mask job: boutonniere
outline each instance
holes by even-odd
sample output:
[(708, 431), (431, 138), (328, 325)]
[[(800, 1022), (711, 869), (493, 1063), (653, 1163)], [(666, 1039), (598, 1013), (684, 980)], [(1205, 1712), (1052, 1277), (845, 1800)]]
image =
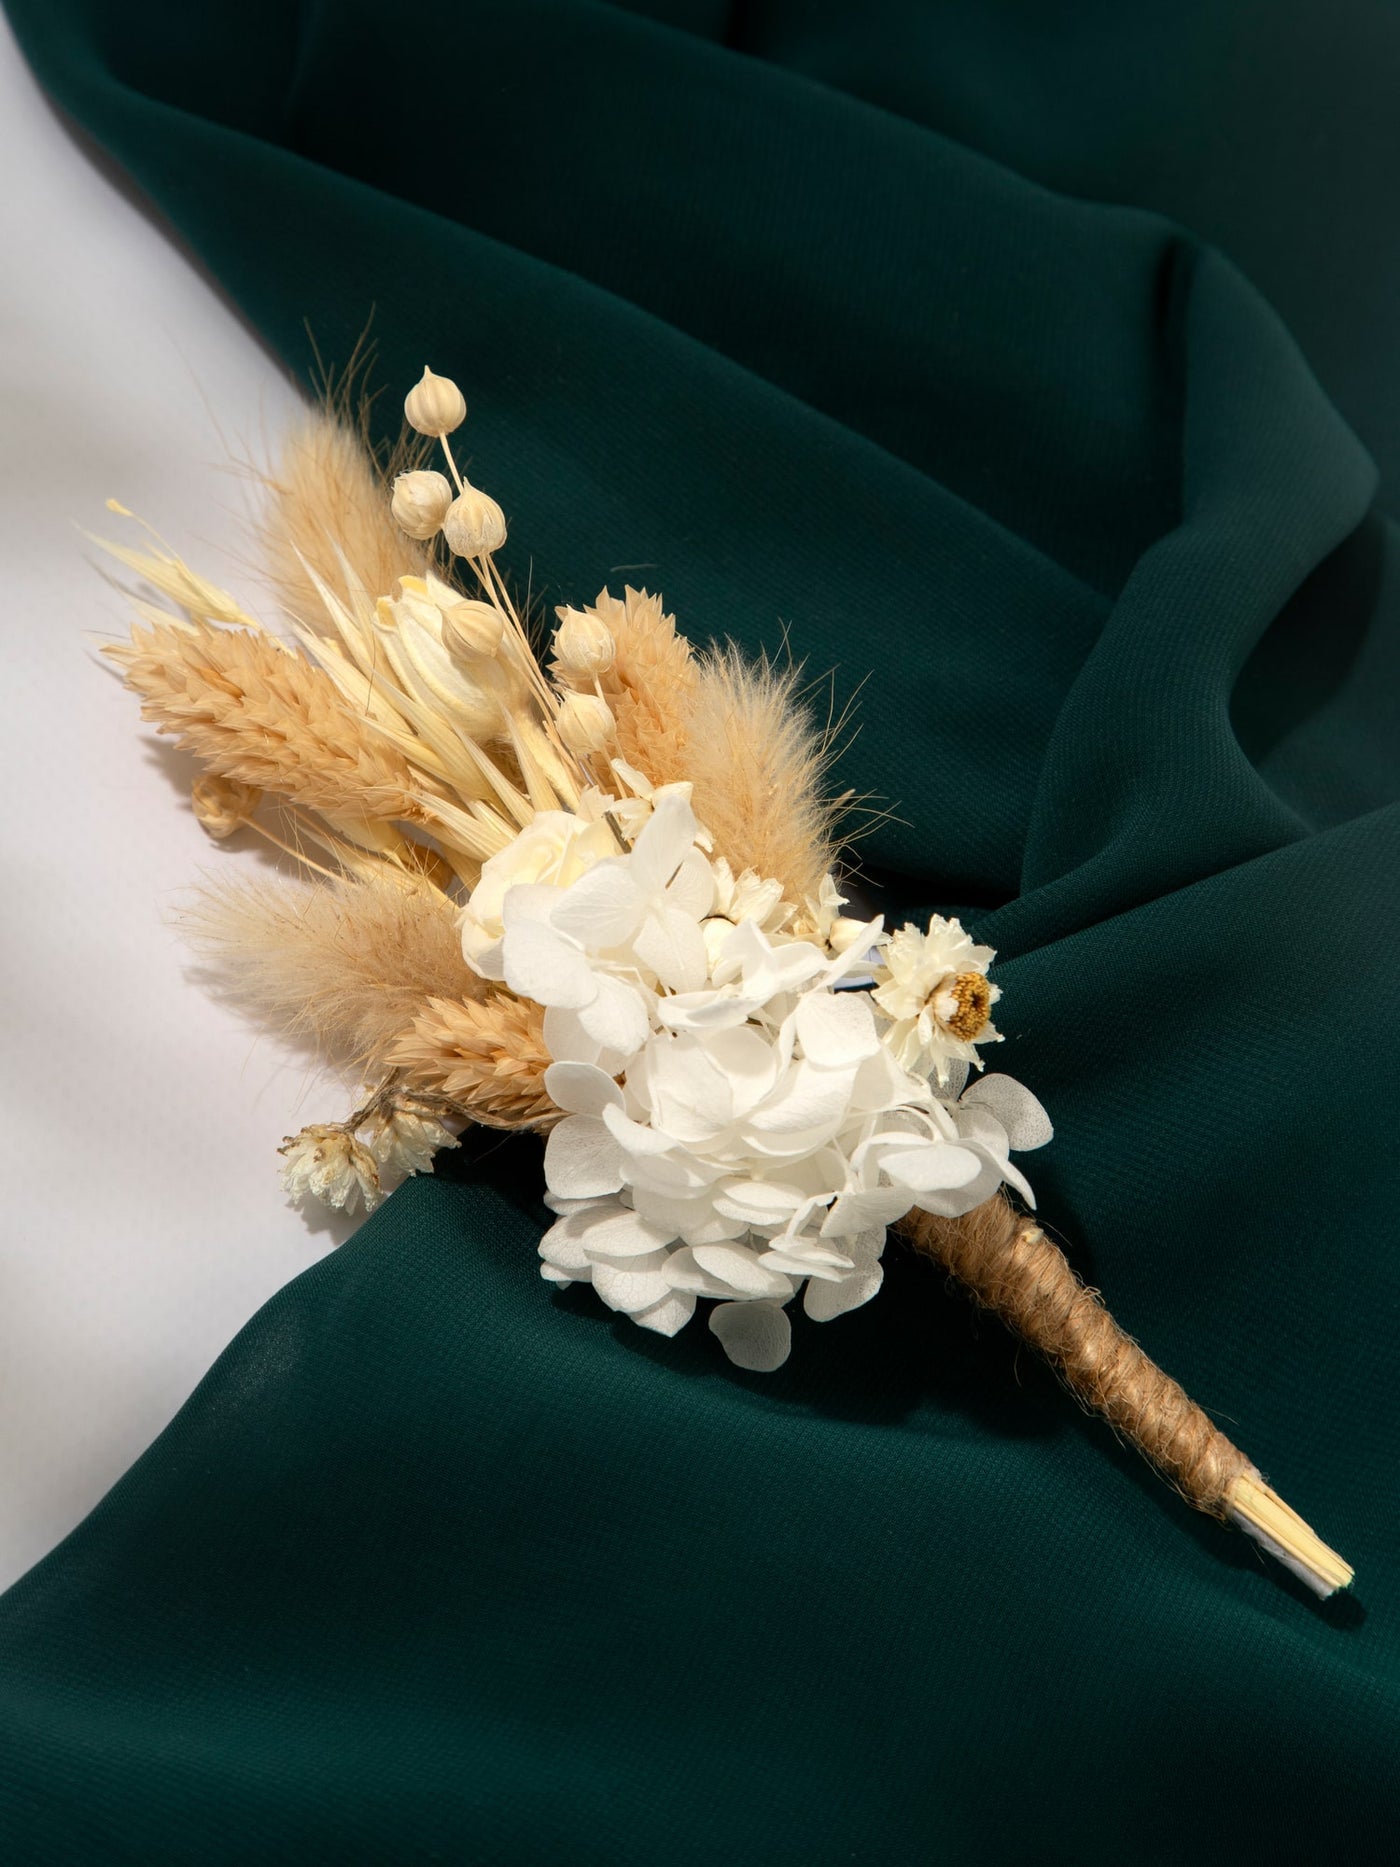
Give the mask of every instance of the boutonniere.
[(739, 1368), (767, 1373), (789, 1356), (792, 1305), (824, 1325), (878, 1296), (889, 1231), (932, 1256), (1054, 1366), (1075, 1394), (1143, 1452), (1195, 1507), (1241, 1527), (1322, 1595), (1350, 1582), (1352, 1571), (1273, 1492), (1250, 1462), (1121, 1329), (1036, 1222), (1033, 1186), (1015, 1160), (1051, 1140), (1051, 1123), (1030, 1089), (985, 1063), (996, 1044), (994, 955), (951, 918), (893, 926), (846, 912), (835, 808), (823, 790), (827, 743), (801, 706), (796, 672), (686, 639), (658, 596), (631, 587), (558, 612), (547, 640), (533, 636), (494, 560), (507, 534), (501, 506), (460, 473), (450, 439), (467, 416), (457, 385), (426, 370), (404, 402), (409, 430), (441, 447), (441, 468), (408, 459), (382, 472), (350, 426), (320, 414), (291, 443), (269, 488), (265, 535), (291, 638), (271, 632), (159, 542), (109, 548), (163, 603), (141, 599), (129, 640), (108, 649), (154, 724), (202, 762), (193, 808), (215, 839), (247, 826), (292, 858), (299, 873), (206, 885), (189, 930), (273, 1025), (313, 1040), (366, 1085), (345, 1119), (312, 1124), (282, 1143), (284, 1183), (293, 1195), (366, 1212), (472, 1123), (540, 1133), (544, 1198), (554, 1217), (537, 1246), (544, 1285), (581, 1283), (638, 1327), (669, 1337), (699, 1318)]

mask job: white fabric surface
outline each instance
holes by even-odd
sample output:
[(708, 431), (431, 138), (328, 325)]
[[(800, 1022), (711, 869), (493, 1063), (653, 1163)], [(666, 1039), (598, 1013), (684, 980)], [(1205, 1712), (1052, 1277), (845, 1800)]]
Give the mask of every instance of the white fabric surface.
[(0, 982), (5, 1049), (0, 1246), (0, 1584), (9, 1584), (78, 1522), (166, 1424), (229, 1339), (266, 1298), (338, 1240), (288, 1207), (277, 1180), (276, 1143), (304, 1120), (341, 1112), (339, 1094), (317, 1096), (307, 1070), (207, 996), (167, 919), (172, 903), (202, 867), (258, 859), (211, 845), (187, 808), (187, 763), (138, 721), (136, 701), (96, 657), (91, 636), (120, 631), (123, 602), (101, 579), (78, 527), (113, 535), (103, 499), (115, 495), (211, 573), (245, 592), (239, 518), (249, 494), (227, 463), (240, 450), (262, 458), (296, 401), (275, 364), (175, 245), (93, 161), (44, 101), (0, 18), (0, 249), (9, 260), (0, 294), (0, 584), (5, 678), (0, 685), (4, 786)]

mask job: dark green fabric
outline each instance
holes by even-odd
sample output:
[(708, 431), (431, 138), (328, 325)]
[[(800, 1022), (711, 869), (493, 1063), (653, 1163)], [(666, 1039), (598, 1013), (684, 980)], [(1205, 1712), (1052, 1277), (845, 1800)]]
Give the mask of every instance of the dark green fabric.
[(1400, 1565), (1396, 1556), (1396, 917), (1400, 863), (1400, 609), (1393, 510), (1400, 440), (1400, 14), (1372, 3), (898, 4), (422, 0), (404, 13), (362, 0), (8, 0), (14, 24), (53, 95), (134, 176), (294, 371), (346, 356), (373, 306), (382, 381), (398, 389), (427, 360), (465, 385), (474, 475), (507, 503), (512, 572), (560, 600), (630, 576), (663, 589), (689, 632), (792, 647), (862, 712), (838, 780), (895, 807), (863, 844), (866, 873), (891, 902), (962, 910), (1003, 956), (1005, 1066), (1049, 1104), (1059, 1136), (1031, 1165), (1047, 1212), (1123, 1319), (1359, 1567), (1356, 1594), (1320, 1607), (1240, 1539), (1193, 1515), (922, 1265), (893, 1250), (885, 1292), (858, 1314), (797, 1331), (789, 1366), (762, 1379), (729, 1370), (702, 1324), (661, 1341), (536, 1278), (538, 1152), (493, 1140), (402, 1193), (345, 1248), (288, 1287), (242, 1332), (175, 1423), (85, 1524), (0, 1603), (0, 1833), (14, 1861), (652, 1863), (1393, 1861), (1400, 1845)]

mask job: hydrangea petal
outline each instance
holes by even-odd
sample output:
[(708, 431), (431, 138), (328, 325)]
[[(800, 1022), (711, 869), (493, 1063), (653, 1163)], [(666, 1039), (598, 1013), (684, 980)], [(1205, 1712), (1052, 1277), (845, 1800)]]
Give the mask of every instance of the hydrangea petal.
[(550, 1190), (558, 1196), (569, 1198), (586, 1198), (620, 1191), (623, 1182), (621, 1149), (602, 1121), (587, 1116), (568, 1116), (549, 1133), (545, 1153), (545, 1173)]
[(855, 1270), (855, 1265), (851, 1259), (835, 1252), (825, 1251), (804, 1241), (799, 1241), (785, 1247), (779, 1240), (772, 1249), (761, 1254), (759, 1260), (761, 1266), (798, 1279), (813, 1278), (824, 1281), (841, 1281)]
[(910, 1210), (915, 1197), (908, 1188), (878, 1188), (839, 1194), (821, 1228), (823, 1236), (843, 1238), (856, 1235), (875, 1224), (883, 1226), (893, 1224)]
[(778, 1183), (744, 1179), (729, 1182), (713, 1202), (716, 1211), (754, 1226), (784, 1225), (805, 1201), (805, 1196), (800, 1189)]
[(772, 1088), (784, 1064), (775, 1045), (756, 1028), (740, 1028), (707, 1033), (704, 1038), (705, 1053), (726, 1077), (733, 1114), (738, 1118), (755, 1106)]
[(693, 1247), (683, 1246), (670, 1254), (664, 1271), (669, 1282), (675, 1290), (711, 1297), (732, 1298), (733, 1292), (729, 1284), (706, 1270), (696, 1261)]
[(964, 1187), (976, 1179), (982, 1169), (982, 1159), (972, 1149), (945, 1142), (939, 1142), (925, 1147), (902, 1149), (884, 1156), (882, 1167), (891, 1180), (919, 1195), (941, 1190)]
[(720, 1341), (730, 1362), (748, 1371), (764, 1373), (774, 1371), (787, 1360), (791, 1345), (791, 1325), (785, 1311), (776, 1303), (764, 1301), (720, 1303), (711, 1313), (708, 1326)]
[(629, 1260), (626, 1266), (598, 1263), (593, 1266), (592, 1277), (593, 1285), (602, 1299), (610, 1308), (629, 1314), (638, 1313), (666, 1300), (673, 1293), (665, 1276), (666, 1252), (659, 1251), (648, 1256)]
[(587, 951), (596, 952), (621, 945), (633, 934), (646, 909), (646, 898), (628, 873), (627, 861), (608, 858), (587, 872), (563, 892), (551, 914), (552, 925)]
[(504, 942), (504, 968), (506, 983), (518, 994), (542, 1005), (578, 1009), (591, 1005), (599, 992), (594, 972), (580, 949), (544, 922), (525, 921), (507, 931)]
[(744, 1025), (759, 1002), (739, 992), (736, 988), (727, 987), (672, 994), (658, 999), (657, 1014), (661, 1022), (671, 1029), (710, 1032)]
[(666, 886), (665, 895), (668, 905), (698, 923), (710, 915), (715, 899), (714, 875), (709, 862), (700, 851), (693, 849), (682, 861)]
[(554, 1060), (598, 1064), (605, 1054), (604, 1047), (588, 1034), (581, 1024), (576, 1010), (554, 1006), (546, 1008), (543, 1027), (543, 1037), (546, 1050)]
[(543, 1262), (540, 1267), (540, 1276), (560, 1288), (568, 1287), (575, 1282), (589, 1282), (592, 1270), (586, 1267), (582, 1272), (568, 1272), (560, 1269), (550, 1262)]
[(626, 1057), (640, 1049), (646, 1040), (648, 1029), (647, 1007), (639, 991), (632, 985), (604, 974), (592, 974), (593, 998), (578, 1008), (580, 1028), (606, 1051)]
[(814, 1321), (825, 1322), (865, 1304), (878, 1293), (883, 1281), (883, 1267), (878, 1264), (871, 1269), (862, 1271), (839, 1282), (809, 1282), (804, 1290), (803, 1305), (805, 1313)]
[(656, 791), (652, 813), (635, 840), (629, 859), (630, 874), (637, 888), (646, 896), (661, 893), (694, 846), (697, 825), (688, 797), (681, 794), (681, 787), (665, 786)]
[(642, 1257), (672, 1243), (676, 1235), (674, 1230), (647, 1219), (628, 1206), (583, 1213), (572, 1223), (577, 1225), (583, 1249), (589, 1262), (596, 1262), (598, 1258), (621, 1259)]
[(727, 1285), (731, 1291), (748, 1298), (789, 1298), (793, 1292), (790, 1280), (782, 1273), (763, 1267), (754, 1251), (740, 1244), (723, 1243), (693, 1246), (694, 1261), (704, 1270)]
[(814, 991), (804, 995), (796, 1009), (796, 1032), (806, 1057), (814, 1063), (830, 1068), (841, 1068), (859, 1063), (876, 1054), (879, 1048), (879, 1039), (870, 1002), (864, 995)]
[(664, 986), (677, 992), (693, 992), (704, 985), (709, 967), (703, 934), (697, 921), (682, 910), (662, 903), (655, 906), (646, 916), (632, 940), (632, 949), (640, 963), (654, 973)]
[(1047, 1113), (1032, 1092), (1014, 1078), (1000, 1073), (991, 1073), (982, 1077), (963, 1093), (961, 1100), (964, 1107), (970, 1104), (987, 1106), (1005, 1131), (1011, 1148), (1016, 1151), (1031, 1151), (1048, 1143), (1053, 1137), (1053, 1127)]
[(824, 1069), (803, 1060), (791, 1068), (773, 1092), (749, 1113), (746, 1126), (763, 1134), (804, 1133), (821, 1129), (833, 1122), (839, 1122), (847, 1112), (854, 1074), (852, 1069)]
[(601, 1117), (603, 1109), (608, 1106), (622, 1107), (622, 1091), (613, 1077), (595, 1065), (580, 1062), (560, 1061), (553, 1064), (546, 1070), (544, 1078), (545, 1090), (556, 1106), (568, 1114)]
[(503, 927), (507, 933), (525, 924), (548, 923), (552, 910), (561, 898), (561, 890), (549, 883), (519, 882), (508, 888), (503, 896), (501, 914)]
[(975, 1178), (962, 1186), (939, 1188), (915, 1196), (915, 1205), (920, 1209), (942, 1217), (960, 1217), (994, 1195), (1002, 1183), (1003, 1175), (1002, 1166), (989, 1162), (984, 1162)]
[(630, 1157), (640, 1157), (666, 1154), (674, 1149), (675, 1144), (671, 1137), (657, 1129), (633, 1120), (618, 1107), (606, 1107), (602, 1113), (602, 1119), (609, 1132)]
[[(578, 1276), (589, 1270), (590, 1263), (585, 1250), (585, 1233), (581, 1221), (587, 1214), (569, 1214), (559, 1219), (540, 1239), (538, 1247), (539, 1255), (552, 1266), (572, 1276)], [(606, 1202), (606, 1208), (616, 1210), (615, 1202)]]
[(638, 1186), (632, 1191), (636, 1209), (659, 1225), (670, 1227), (685, 1246), (726, 1241), (743, 1237), (748, 1229), (745, 1224), (716, 1213), (708, 1199), (679, 1197), (674, 1194)]
[(672, 1338), (693, 1316), (697, 1300), (693, 1293), (673, 1290), (664, 1299), (644, 1310), (632, 1313), (632, 1321), (638, 1325)]

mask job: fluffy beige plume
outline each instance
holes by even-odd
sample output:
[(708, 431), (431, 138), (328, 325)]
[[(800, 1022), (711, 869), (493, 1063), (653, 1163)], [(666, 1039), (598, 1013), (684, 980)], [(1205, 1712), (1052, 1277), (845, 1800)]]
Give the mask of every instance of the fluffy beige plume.
[(366, 726), (349, 707), (329, 675), (264, 632), (174, 621), (134, 627), (130, 640), (102, 650), (123, 669), (126, 685), (143, 696), (142, 715), (221, 776), (284, 796), (306, 808), (332, 816), (421, 821), (426, 813), (418, 798), (429, 786), (381, 734)]
[(217, 971), (230, 997), (287, 1036), (311, 1042), (324, 1058), (370, 1074), (388, 1067), (388, 1051), (430, 1001), (480, 992), (483, 984), (463, 960), (454, 903), (432, 884), (385, 868), (360, 879), (318, 883), (277, 876), (222, 881), (204, 886), (180, 918), (193, 948)]
[(483, 1126), (547, 1129), (561, 1116), (544, 1089), (544, 1074), (551, 1061), (543, 1039), (543, 1009), (537, 1004), (500, 992), (478, 999), (437, 997), (415, 1017), (411, 1030), (398, 1038), (387, 1061), (404, 1073), (408, 1087), (447, 1097)]
[(388, 480), (379, 471), (364, 434), (334, 407), (310, 412), (286, 439), (274, 472), (266, 477), (268, 495), (259, 520), (260, 543), (272, 579), (288, 615), (309, 626), (324, 629), (324, 610), (312, 573), (342, 598), (353, 598), (350, 580), (372, 601), (394, 591), (399, 576), (424, 576), (428, 561), (422, 549), (401, 531), (391, 516)]
[(833, 869), (837, 852), (833, 826), (838, 807), (822, 792), (830, 744), (797, 696), (799, 670), (774, 668), (766, 659), (752, 665), (733, 647), (702, 656), (688, 707), (690, 733), (683, 775), (692, 781), (695, 816), (713, 835), (716, 852), (726, 856), (737, 872), (746, 867), (783, 882), (786, 897), (800, 904), (816, 897), (823, 878)]
[[(750, 868), (783, 882), (786, 896), (799, 904), (814, 896), (836, 859), (835, 807), (822, 793), (829, 743), (798, 698), (798, 670), (779, 670), (766, 660), (750, 665), (736, 648), (696, 655), (657, 596), (627, 587), (621, 601), (604, 591), (586, 613), (605, 625), (614, 643), (613, 665), (596, 678), (615, 719), (619, 755), (653, 782), (692, 781), (696, 815), (737, 872)], [(555, 674), (580, 691), (589, 691), (594, 678), (556, 662)]]

